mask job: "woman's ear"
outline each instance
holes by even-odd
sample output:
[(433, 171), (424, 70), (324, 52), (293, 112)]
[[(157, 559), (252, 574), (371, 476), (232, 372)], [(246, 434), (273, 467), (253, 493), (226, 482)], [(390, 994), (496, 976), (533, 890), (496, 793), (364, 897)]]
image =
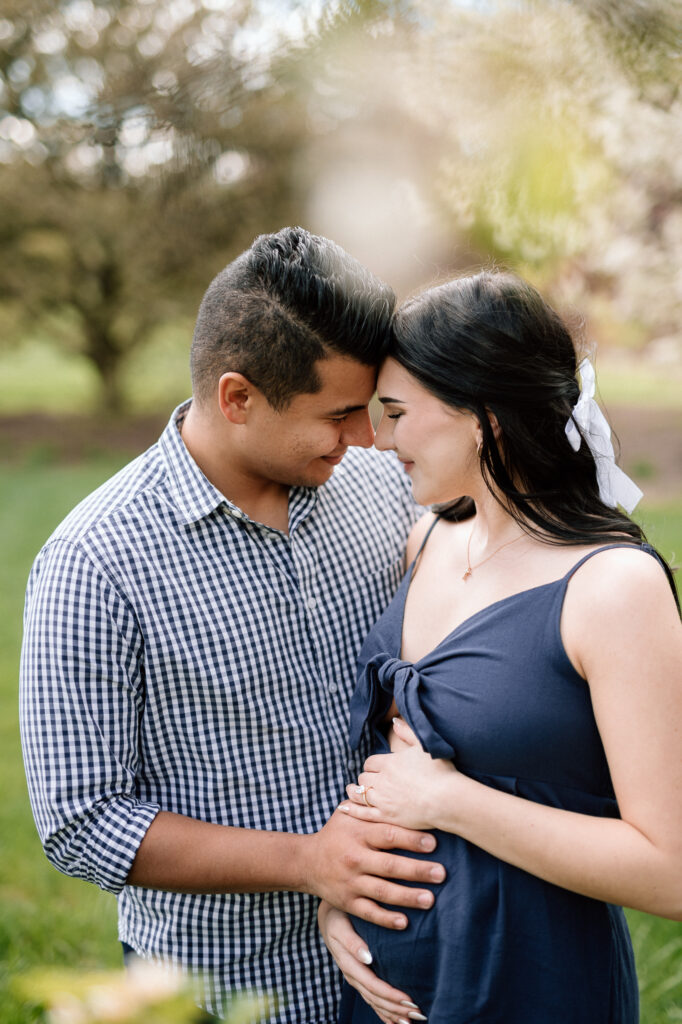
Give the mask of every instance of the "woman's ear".
[(220, 377), (218, 384), (218, 402), (221, 413), (230, 423), (242, 424), (246, 421), (249, 403), (252, 398), (255, 389), (249, 380), (241, 374), (236, 372), (227, 372)]
[(494, 413), (490, 410), (486, 408), (486, 413), (494, 436), (496, 441), (499, 441), (502, 434), (501, 428), (497, 419)]

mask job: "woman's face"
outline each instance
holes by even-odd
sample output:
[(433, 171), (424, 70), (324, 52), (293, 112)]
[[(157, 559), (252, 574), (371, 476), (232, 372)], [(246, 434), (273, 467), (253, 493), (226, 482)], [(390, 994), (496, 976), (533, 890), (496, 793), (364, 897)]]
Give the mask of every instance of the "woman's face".
[(422, 386), (411, 374), (392, 358), (388, 358), (381, 367), (376, 390), (384, 411), (376, 433), (375, 445), (381, 450), (394, 449), (411, 478), (415, 498), (420, 504), (429, 505), (478, 494), (482, 480), (477, 450), (481, 435), (478, 419), (467, 410), (458, 410), (446, 405)]

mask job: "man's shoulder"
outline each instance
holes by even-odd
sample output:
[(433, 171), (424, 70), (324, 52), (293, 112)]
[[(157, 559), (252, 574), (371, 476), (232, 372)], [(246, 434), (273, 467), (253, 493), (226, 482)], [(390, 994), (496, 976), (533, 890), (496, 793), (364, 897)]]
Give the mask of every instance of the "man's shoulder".
[(78, 503), (56, 528), (46, 544), (58, 541), (77, 543), (84, 541), (94, 530), (103, 528), (124, 511), (145, 503), (150, 492), (158, 488), (165, 475), (165, 469), (156, 444), (135, 458)]

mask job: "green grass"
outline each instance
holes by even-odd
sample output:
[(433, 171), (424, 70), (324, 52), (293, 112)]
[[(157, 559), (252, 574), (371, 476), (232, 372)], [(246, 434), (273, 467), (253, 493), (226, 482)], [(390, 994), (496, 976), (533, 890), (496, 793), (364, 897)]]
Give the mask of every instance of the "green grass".
[(23, 596), (27, 574), (35, 554), (53, 528), (78, 498), (92, 490), (119, 466), (104, 459), (95, 464), (80, 466), (0, 466), (0, 536), (3, 585), (0, 589), (0, 774), (3, 796), (0, 805), (0, 1020), (5, 1024), (23, 1024), (36, 1018), (9, 990), (10, 976), (39, 964), (88, 967), (121, 965), (116, 936), (116, 901), (93, 886), (58, 874), (44, 859), (29, 807), (18, 733), (17, 684)]
[[(28, 1024), (36, 1016), (9, 991), (9, 978), (16, 973), (38, 965), (61, 965), (79, 968), (116, 966), (120, 963), (114, 899), (87, 884), (59, 875), (45, 860), (36, 835), (28, 803), (18, 735), (17, 682), (23, 596), (26, 578), (34, 555), (55, 526), (76, 501), (113, 473), (121, 462), (103, 458), (81, 466), (27, 464), (0, 467), (0, 563), (3, 568), (3, 585), (0, 589), (0, 778), (3, 784), (0, 805), (0, 1015), (3, 1024)], [(642, 993), (642, 1024), (682, 1023), (682, 928), (679, 924), (630, 912)], [(652, 539), (668, 556), (673, 551), (682, 557), (682, 502), (646, 507), (640, 516)]]
[(625, 362), (605, 354), (604, 358), (598, 360), (597, 371), (598, 397), (606, 406), (631, 405), (648, 407), (678, 409), (682, 408), (682, 370), (678, 365), (668, 367), (630, 361)]

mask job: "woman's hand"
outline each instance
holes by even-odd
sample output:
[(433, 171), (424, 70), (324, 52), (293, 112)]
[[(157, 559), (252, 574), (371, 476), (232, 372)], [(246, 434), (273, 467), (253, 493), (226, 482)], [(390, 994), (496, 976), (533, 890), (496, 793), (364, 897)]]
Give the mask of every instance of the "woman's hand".
[(363, 820), (387, 822), (421, 830), (438, 827), (438, 815), (444, 801), (453, 799), (451, 792), (446, 799), (444, 789), (450, 788), (458, 773), (450, 761), (432, 758), (422, 747), (414, 733), (400, 717), (392, 720), (395, 733), (401, 744), (390, 754), (373, 756), (367, 759), (357, 785), (349, 785), (346, 790), (349, 800), (338, 809)]
[(324, 941), (347, 982), (357, 991), (385, 1024), (408, 1024), (412, 1021), (422, 1021), (426, 1019), (408, 995), (380, 980), (368, 966), (372, 961), (371, 953), (363, 941), (354, 930), (347, 915), (323, 900), (318, 911), (318, 922)]

